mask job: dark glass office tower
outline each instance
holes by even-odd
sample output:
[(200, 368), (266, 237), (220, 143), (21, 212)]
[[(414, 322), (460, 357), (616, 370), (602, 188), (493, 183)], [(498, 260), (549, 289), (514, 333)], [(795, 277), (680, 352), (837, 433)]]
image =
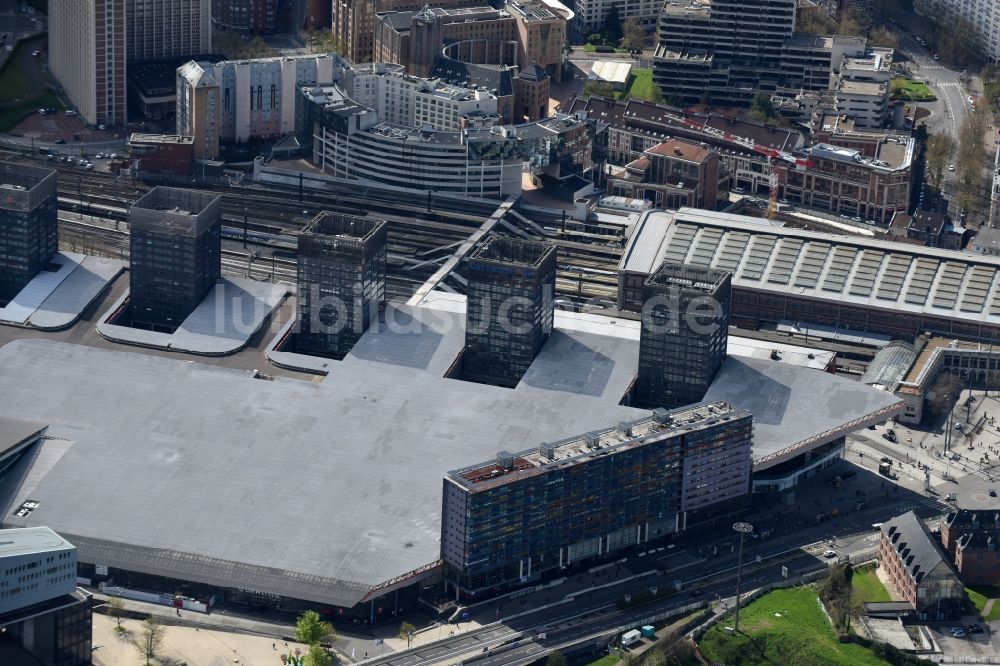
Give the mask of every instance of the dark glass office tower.
[(728, 329), (731, 304), (731, 274), (724, 271), (685, 265), (664, 264), (644, 283), (637, 397), (639, 405), (658, 407), (677, 407), (701, 401), (726, 357)]
[(323, 212), (318, 215), (303, 229), (298, 239), (298, 313), (300, 328), (294, 345), (297, 352), (339, 359), (343, 358), (366, 330), (385, 300), (387, 241), (387, 224), (384, 220)]
[(462, 377), (469, 380), (511, 387), (515, 386), (526, 371), (552, 330), (556, 261), (556, 248), (548, 244), (495, 237), (491, 237), (480, 246), (465, 260), (463, 273), (468, 282), (465, 348), (462, 367)]
[(23, 165), (0, 164), (0, 306), (4, 305), (16, 296), (49, 262), (58, 249), (57, 190), (57, 173), (52, 170)]
[(156, 187), (136, 202), (129, 211), (131, 265), (130, 270), (130, 313), (132, 325), (155, 330), (172, 332), (187, 318), (221, 277), (221, 197), (210, 193), (167, 187)]

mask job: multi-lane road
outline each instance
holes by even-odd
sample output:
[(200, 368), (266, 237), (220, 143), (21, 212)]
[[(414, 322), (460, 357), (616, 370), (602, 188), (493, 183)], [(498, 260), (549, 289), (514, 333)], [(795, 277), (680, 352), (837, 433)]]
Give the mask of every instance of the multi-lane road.
[[(488, 624), (478, 629), (447, 635), (448, 625), (440, 627), (441, 639), (406, 651), (380, 655), (377, 647), (364, 666), (430, 666), (434, 664), (474, 663), (478, 666), (523, 666), (554, 650), (562, 650), (579, 645), (605, 646), (614, 635), (657, 618), (662, 618), (718, 600), (731, 603), (735, 590), (736, 556), (732, 537), (725, 534), (701, 537), (689, 552), (661, 548), (642, 557), (630, 556), (626, 565), (631, 580), (573, 593), (563, 599), (555, 588), (551, 594), (552, 601), (525, 612), (516, 604), (503, 603), (521, 612), (492, 623), (493, 605), (484, 609)], [(869, 560), (877, 553), (878, 535), (871, 524), (914, 507), (924, 518), (940, 515), (944, 505), (930, 497), (922, 496), (903, 488), (865, 509), (839, 519), (835, 527), (827, 521), (817, 525), (810, 517), (797, 522), (782, 519), (786, 529), (765, 520), (767, 509), (760, 511), (754, 524), (774, 526), (774, 534), (768, 538), (748, 539), (743, 550), (743, 591), (781, 581), (786, 566), (790, 577), (821, 570), (835, 559), (823, 556), (828, 549), (853, 562)], [(647, 604), (619, 611), (618, 604), (624, 595), (651, 588), (674, 589), (679, 582), (680, 592)], [(852, 482), (872, 494), (884, 480), (864, 470)]]

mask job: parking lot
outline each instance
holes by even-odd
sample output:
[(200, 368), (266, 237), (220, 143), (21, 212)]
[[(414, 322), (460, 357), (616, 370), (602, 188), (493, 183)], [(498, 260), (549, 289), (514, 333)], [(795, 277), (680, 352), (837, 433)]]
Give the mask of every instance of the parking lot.
[[(979, 623), (975, 616), (966, 616), (958, 623), (940, 626), (928, 627), (933, 639), (939, 646), (943, 654), (955, 661), (970, 663), (982, 663), (1000, 657), (1000, 636), (988, 625)], [(969, 633), (966, 627), (976, 627), (980, 630), (976, 633)]]

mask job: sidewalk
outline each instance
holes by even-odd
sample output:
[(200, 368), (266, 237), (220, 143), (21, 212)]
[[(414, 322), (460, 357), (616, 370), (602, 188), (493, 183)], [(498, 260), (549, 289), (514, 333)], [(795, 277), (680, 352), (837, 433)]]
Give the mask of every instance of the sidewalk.
[[(276, 638), (294, 635), (294, 626), (283, 622), (274, 622), (263, 619), (254, 619), (226, 610), (213, 612), (206, 614), (182, 609), (179, 614), (175, 608), (127, 599), (121, 599), (123, 606), (127, 611), (149, 615), (154, 615), (162, 619), (164, 624), (183, 626), (212, 628), (256, 634)], [(110, 597), (93, 589), (89, 589), (98, 604), (105, 602)]]

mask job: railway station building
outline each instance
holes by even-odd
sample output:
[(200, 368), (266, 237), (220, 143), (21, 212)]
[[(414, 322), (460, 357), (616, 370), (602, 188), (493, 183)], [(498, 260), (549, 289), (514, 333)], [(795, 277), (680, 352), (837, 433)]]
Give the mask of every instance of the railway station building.
[(856, 236), (846, 236), (787, 227), (780, 223), (752, 217), (682, 208), (676, 212), (649, 211), (638, 220), (619, 264), (619, 309), (640, 311), (643, 284), (663, 261), (732, 272), (732, 307), (730, 323), (741, 328), (775, 327), (780, 330), (821, 332), (825, 335), (871, 333), (912, 342), (920, 334), (987, 343), (1000, 339), (1000, 258)]
[(57, 190), (57, 173), (52, 170), (24, 165), (0, 164), (0, 308), (12, 299), (37, 275), (44, 270), (58, 249)]

